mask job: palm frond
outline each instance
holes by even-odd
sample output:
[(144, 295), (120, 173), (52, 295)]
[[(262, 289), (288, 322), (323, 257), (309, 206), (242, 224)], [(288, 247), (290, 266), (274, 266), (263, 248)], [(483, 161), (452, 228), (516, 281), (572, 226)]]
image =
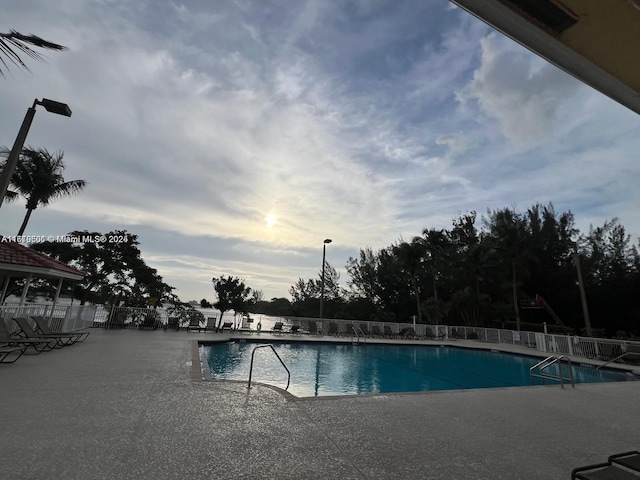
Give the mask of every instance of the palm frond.
[(7, 190), (5, 196), (4, 201), (9, 202), (17, 200), (19, 198), (19, 194), (17, 192), (9, 190)]
[(74, 180), (55, 185), (49, 192), (47, 196), (40, 199), (40, 203), (44, 206), (49, 204), (50, 201), (59, 198), (71, 195), (80, 191), (86, 186), (87, 182), (84, 180)]
[(5, 57), (16, 66), (29, 70), (21, 58), (20, 52), (38, 61), (44, 61), (44, 56), (32, 49), (31, 46), (52, 50), (61, 51), (66, 50), (67, 47), (45, 40), (32, 34), (28, 35), (21, 34), (12, 29), (9, 33), (4, 33), (0, 32), (0, 58), (3, 68), (0, 68), (0, 75), (4, 76), (3, 69), (9, 71), (9, 65), (5, 61)]

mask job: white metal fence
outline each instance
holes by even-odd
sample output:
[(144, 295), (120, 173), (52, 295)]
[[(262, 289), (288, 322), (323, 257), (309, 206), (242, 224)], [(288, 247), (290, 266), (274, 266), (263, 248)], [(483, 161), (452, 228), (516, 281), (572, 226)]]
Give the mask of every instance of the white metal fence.
[[(227, 311), (222, 321), (231, 323), (233, 330), (256, 331), (259, 324), (263, 332), (270, 332), (277, 321), (283, 323), (285, 332), (295, 325), (303, 332), (315, 333), (319, 335), (354, 336), (354, 329), (361, 335), (372, 337), (428, 339), (463, 339), (502, 344), (521, 345), (552, 354), (561, 354), (579, 357), (609, 360), (625, 352), (629, 346), (640, 349), (640, 342), (635, 341), (551, 334), (478, 327), (397, 323), (300, 317), (276, 317), (265, 315), (255, 315), (250, 323), (245, 317)], [(16, 331), (16, 326), (10, 318), (19, 317), (44, 316), (54, 331), (67, 331), (94, 326), (129, 328), (162, 327), (168, 324), (170, 317), (176, 313), (164, 308), (155, 309), (124, 307), (109, 307), (90, 305), (0, 305), (0, 317), (11, 331)], [(219, 311), (211, 309), (196, 309), (202, 328), (211, 317), (219, 320)], [(189, 323), (189, 318), (183, 315), (179, 320), (183, 326)]]
[(399, 323), (310, 318), (296, 317), (282, 317), (286, 325), (298, 325), (302, 331), (310, 331), (310, 323), (314, 323), (319, 334), (355, 336), (354, 327), (362, 335), (392, 338), (442, 339), (452, 340), (465, 339), (500, 344), (521, 345), (551, 354), (562, 354), (577, 357), (610, 360), (626, 352), (629, 346), (640, 348), (640, 341), (609, 339), (568, 335), (560, 335), (479, 327), (415, 324)]

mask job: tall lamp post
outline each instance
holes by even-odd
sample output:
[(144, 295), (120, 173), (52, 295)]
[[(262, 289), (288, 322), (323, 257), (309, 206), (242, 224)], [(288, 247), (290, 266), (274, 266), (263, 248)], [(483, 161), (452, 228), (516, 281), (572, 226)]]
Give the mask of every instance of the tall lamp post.
[(28, 109), (11, 151), (7, 159), (5, 166), (0, 177), (0, 205), (1, 207), (4, 199), (23, 146), (36, 111), (35, 109), (36, 105), (41, 105), (49, 112), (65, 116), (70, 117), (72, 113), (68, 105), (63, 103), (43, 98), (41, 101), (36, 99), (34, 101), (33, 106)]
[(576, 252), (574, 256), (574, 263), (576, 268), (582, 306), (585, 325), (586, 335), (589, 336), (593, 336), (593, 333), (590, 320), (587, 301), (586, 294), (583, 281), (581, 267), (580, 258), (579, 254), (576, 248)]
[(323, 315), (324, 290), (325, 280), (325, 267), (326, 249), (326, 245), (332, 242), (332, 239), (325, 239), (323, 243), (323, 254), (322, 263), (321, 286), (321, 294), (320, 305), (319, 318), (321, 319)]

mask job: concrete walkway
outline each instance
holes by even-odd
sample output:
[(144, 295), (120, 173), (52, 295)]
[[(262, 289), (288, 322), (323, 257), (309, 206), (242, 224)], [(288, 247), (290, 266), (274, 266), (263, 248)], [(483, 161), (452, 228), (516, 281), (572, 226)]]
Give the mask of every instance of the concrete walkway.
[(39, 355), (24, 356), (12, 365), (0, 364), (0, 478), (15, 479), (489, 479), (531, 480), (569, 479), (571, 468), (605, 460), (609, 454), (640, 448), (640, 382), (580, 385), (562, 390), (558, 386), (452, 391), (419, 394), (366, 396), (292, 401), (272, 388), (258, 386), (248, 391), (244, 384), (228, 382), (204, 382), (193, 376), (193, 341), (223, 337), (209, 333), (93, 329), (86, 342)]

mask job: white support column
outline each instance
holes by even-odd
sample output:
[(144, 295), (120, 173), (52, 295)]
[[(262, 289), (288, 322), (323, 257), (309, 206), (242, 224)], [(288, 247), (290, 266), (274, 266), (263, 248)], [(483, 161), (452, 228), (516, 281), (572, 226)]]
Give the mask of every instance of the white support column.
[(2, 292), (0, 295), (0, 305), (3, 304), (6, 296), (6, 294), (11, 277), (10, 275), (7, 275), (4, 280), (4, 284), (3, 287)]
[(568, 334), (567, 335), (568, 351), (570, 356), (573, 356), (573, 337)]
[(19, 305), (22, 306), (25, 304), (27, 293), (29, 289), (31, 280), (32, 280), (32, 273), (29, 273), (26, 282), (24, 286)]
[(55, 310), (61, 289), (63, 281), (62, 277), (61, 279), (60, 277), (58, 284), (56, 292), (54, 296), (53, 303), (51, 309), (51, 313), (49, 316), (49, 320), (52, 318)]

